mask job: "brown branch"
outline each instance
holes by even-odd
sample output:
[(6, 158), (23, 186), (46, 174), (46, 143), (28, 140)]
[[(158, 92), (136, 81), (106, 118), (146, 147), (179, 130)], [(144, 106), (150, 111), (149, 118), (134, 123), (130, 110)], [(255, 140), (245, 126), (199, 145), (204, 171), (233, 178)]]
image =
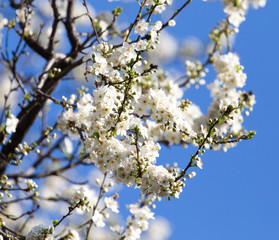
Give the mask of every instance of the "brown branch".
[(80, 41), (77, 34), (76, 29), (73, 18), (74, 6), (75, 0), (68, 0), (67, 13), (66, 17), (66, 21), (64, 21), (64, 23), (67, 33), (67, 35), (72, 47), (71, 54), (72, 55), (77, 56), (79, 47), (80, 45)]
[(15, 0), (10, 0), (10, 6), (16, 9), (18, 9), (22, 6), (21, 5), (20, 3), (16, 3)]
[(54, 229), (55, 228), (66, 218), (71, 215), (71, 214), (80, 204), (80, 202), (78, 202), (74, 207), (70, 207), (67, 209), (69, 209), (68, 213), (61, 218), (58, 222), (53, 224), (54, 225)]
[(51, 171), (49, 172), (34, 174), (29, 175), (25, 174), (6, 174), (8, 178), (19, 178), (17, 177), (26, 178), (42, 178), (52, 176), (58, 176), (62, 173), (80, 164), (83, 164), (83, 159), (80, 160), (74, 163), (71, 163), (63, 167), (56, 170)]
[[(84, 41), (82, 44), (81, 49), (82, 50), (86, 48), (90, 47), (97, 41), (98, 41), (97, 37), (95, 33), (95, 32), (89, 35), (88, 36)], [(107, 31), (112, 28), (116, 21), (118, 17), (119, 16), (114, 15), (112, 22), (102, 31), (100, 32), (99, 37), (103, 37), (101, 36)], [(96, 36), (96, 40), (95, 38), (91, 43), (86, 46), (85, 46), (90, 40), (90, 39), (94, 37), (95, 36)]]
[(104, 177), (100, 187), (98, 198), (96, 203), (93, 208), (93, 212), (90, 220), (84, 224), (88, 224), (89, 222), (89, 226), (88, 226), (85, 239), (88, 240), (89, 238), (89, 234), (92, 226), (94, 222), (92, 218), (93, 218), (94, 215), (100, 201), (103, 195), (104, 190), (104, 186), (107, 175), (107, 173), (104, 173)]
[(188, 164), (175, 179), (175, 181), (177, 181), (184, 177), (187, 171), (192, 165), (196, 158), (201, 152), (201, 149), (205, 147), (203, 146), (207, 143), (206, 142), (208, 139), (212, 134), (213, 129), (220, 123), (232, 112), (236, 109), (231, 106), (228, 106), (226, 110), (222, 113), (220, 117), (213, 122), (210, 126), (210, 127), (206, 136), (199, 145), (199, 146), (195, 154), (193, 155), (192, 156)]
[[(13, 236), (13, 239), (18, 240), (23, 240), (26, 238), (23, 236), (11, 229), (6, 226), (2, 226), (1, 228), (2, 228), (1, 232), (6, 235), (5, 232), (6, 234), (6, 230), (7, 231), (12, 234), (16, 236)], [(3, 236), (5, 240), (8, 240), (6, 239), (10, 240), (11, 239), (9, 236), (9, 238), (5, 236)]]
[(58, 8), (56, 2), (56, 0), (52, 0), (51, 5), (53, 11), (54, 17), (54, 19), (52, 25), (52, 31), (50, 37), (49, 36), (48, 52), (52, 52), (54, 48), (54, 38), (58, 27), (59, 19), (59, 15)]
[[(48, 49), (39, 44), (40, 43), (31, 36), (29, 34), (28, 36), (24, 36), (24, 39), (26, 43), (27, 43), (29, 47), (39, 55), (47, 60), (51, 59), (52, 57), (52, 53), (47, 51), (49, 50)], [(17, 34), (21, 37), (24, 33), (18, 30), (16, 30)]]
[(191, 3), (192, 0), (187, 0), (179, 9), (175, 11), (171, 18), (164, 24), (163, 25), (160, 31), (164, 29), (164, 28), (168, 26), (168, 23), (169, 21), (174, 19), (187, 5)]
[(129, 29), (129, 31), (125, 39), (125, 42), (127, 42), (132, 31), (137, 22), (140, 20), (140, 16), (144, 6), (145, 6), (145, 4), (147, 0), (143, 0), (145, 1), (142, 3), (138, 13), (134, 21), (131, 25)]
[[(32, 100), (26, 107), (22, 108), (21, 112), (17, 116), (19, 122), (15, 133), (11, 136), (10, 140), (7, 144), (3, 146), (1, 155), (0, 160), (0, 175), (3, 174), (8, 164), (9, 159), (11, 159), (15, 149), (18, 145), (23, 139), (33, 124), (38, 114), (43, 107), (47, 99), (41, 95)], [(54, 67), (60, 68), (61, 72), (56, 76), (52, 78), (50, 77), (47, 78), (41, 90), (42, 92), (50, 95), (54, 90), (61, 79), (65, 76), (74, 68), (82, 64), (82, 58), (75, 62), (71, 63), (65, 59), (60, 61)], [(4, 141), (3, 140), (3, 136), (0, 136), (0, 142)]]
[(85, 7), (87, 12), (87, 16), (89, 17), (91, 24), (94, 30), (95, 35), (97, 39), (98, 43), (100, 43), (100, 39), (98, 35), (97, 29), (96, 28), (92, 17), (91, 16), (85, 0), (83, 0), (83, 4)]

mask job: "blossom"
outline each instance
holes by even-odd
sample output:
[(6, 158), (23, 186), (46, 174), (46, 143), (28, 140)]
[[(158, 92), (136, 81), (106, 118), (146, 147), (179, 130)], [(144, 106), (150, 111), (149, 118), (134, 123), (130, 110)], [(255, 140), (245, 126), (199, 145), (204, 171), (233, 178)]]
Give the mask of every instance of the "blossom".
[(80, 240), (80, 238), (79, 233), (75, 230), (71, 228), (69, 229), (67, 229), (67, 231), (66, 235), (63, 236), (63, 239), (72, 240)]
[(213, 65), (218, 74), (218, 78), (224, 81), (226, 86), (227, 87), (231, 88), (236, 87), (242, 88), (245, 84), (246, 79), (246, 75), (243, 71), (243, 67), (241, 66), (239, 61), (239, 57), (234, 53), (229, 52), (228, 54), (219, 56)]
[(141, 239), (140, 238), (142, 231), (144, 231), (148, 229), (148, 222), (150, 219), (154, 219), (154, 214), (150, 209), (148, 206), (141, 206), (140, 208), (139, 204), (129, 204), (128, 207), (133, 216), (133, 219), (130, 215), (127, 219), (127, 224), (128, 228), (124, 231), (125, 238), (133, 240), (137, 239)]
[(242, 9), (240, 9), (231, 5), (229, 5), (224, 8), (224, 12), (228, 14), (228, 18), (229, 22), (235, 26), (235, 27), (239, 27), (240, 23), (242, 23), (246, 19), (244, 15), (245, 15), (245, 11)]
[(175, 20), (173, 19), (172, 19), (168, 22), (168, 26), (174, 27), (176, 24)]
[(9, 134), (13, 133), (11, 132), (16, 132), (16, 128), (19, 121), (13, 114), (10, 114), (8, 118), (6, 120), (6, 132)]
[[(4, 26), (8, 24), (8, 19), (7, 18), (3, 18), (2, 14), (0, 14), (0, 32)], [(1, 44), (1, 39), (0, 42)]]
[(38, 185), (31, 179), (27, 179), (26, 178), (25, 183), (27, 186), (28, 190), (32, 190), (38, 188)]
[(27, 234), (26, 239), (27, 240), (52, 240), (53, 238), (54, 228), (50, 226), (46, 226), (41, 224), (42, 225), (40, 225), (33, 227), (31, 231)]
[(112, 197), (107, 197), (104, 199), (105, 205), (105, 206), (113, 211), (113, 212), (118, 213), (119, 213), (119, 209), (118, 211), (119, 206), (117, 201), (116, 201), (114, 196), (110, 196)]
[(173, 183), (175, 179), (174, 176), (170, 173), (169, 173), (167, 169), (165, 169), (162, 165), (158, 166), (152, 165), (154, 166), (148, 166), (146, 169), (146, 173), (143, 175), (141, 189), (142, 189), (144, 193), (151, 193), (155, 194), (159, 196), (166, 197), (171, 194), (171, 187), (172, 181)]
[(26, 8), (20, 8), (22, 9), (17, 9), (16, 12), (16, 17), (17, 15), (16, 20), (18, 22), (23, 22), (21, 23), (25, 22), (25, 21), (27, 17), (27, 13), (28, 9)]
[(81, 213), (87, 211), (88, 213), (92, 206), (91, 202), (95, 199), (95, 192), (87, 187), (85, 186), (83, 187), (75, 187), (68, 189), (65, 191), (65, 195), (69, 198), (70, 204), (73, 207), (77, 208)]
[(252, 3), (253, 7), (257, 9), (257, 8), (261, 7), (265, 7), (266, 3), (266, 0), (252, 0)]
[(195, 175), (196, 177), (196, 172), (192, 171), (194, 172), (192, 172), (185, 176), (188, 178), (189, 179), (190, 179), (194, 177)]
[[(184, 94), (183, 86), (175, 81), (180, 74), (171, 70), (170, 74), (158, 68), (166, 62), (174, 59), (178, 51), (178, 42), (162, 28), (177, 25), (173, 18), (179, 11), (175, 12), (173, 16), (163, 16), (164, 24), (153, 14), (162, 13), (174, 0), (154, 0), (138, 1), (140, 8), (138, 15), (130, 29), (119, 23), (118, 17), (122, 10), (118, 7), (110, 13), (90, 14), (87, 8), (76, 8), (65, 0), (59, 0), (48, 3), (48, 10), (32, 5), (21, 6), (16, 12), (17, 16), (16, 31), (21, 38), (14, 55), (13, 64), (24, 52), (24, 42), (30, 45), (35, 41), (39, 41), (37, 52), (48, 60), (43, 73), (34, 75), (39, 79), (30, 85), (25, 81), (30, 74), (15, 72), (10, 80), (18, 76), (27, 87), (17, 86), (21, 81), (13, 81), (17, 85), (9, 87), (6, 98), (17, 89), (22, 88), (28, 92), (19, 111), (26, 112), (26, 120), (32, 111), (27, 111), (34, 102), (37, 107), (36, 114), (45, 104), (36, 105), (36, 101), (49, 98), (63, 108), (57, 127), (64, 135), (57, 133), (55, 124), (53, 128), (45, 128), (37, 141), (17, 145), (13, 154), (3, 151), (15, 166), (30, 152), (31, 163), (27, 166), (27, 175), (41, 176), (40, 171), (46, 169), (43, 165), (36, 171), (36, 166), (41, 163), (52, 165), (43, 175), (52, 175), (79, 165), (81, 170), (87, 164), (92, 166), (104, 176), (103, 181), (89, 174), (89, 180), (96, 182), (99, 194), (85, 184), (79, 185), (74, 171), (64, 172), (60, 182), (55, 182), (52, 187), (46, 187), (43, 199), (62, 200), (70, 207), (68, 213), (61, 209), (52, 208), (63, 212), (59, 218), (59, 233), (55, 237), (63, 239), (81, 239), (75, 230), (68, 229), (67, 218), (73, 210), (82, 213), (92, 211), (87, 236), (92, 225), (106, 230), (98, 230), (106, 233), (104, 238), (109, 238), (105, 221), (109, 218), (109, 211), (120, 213), (116, 195), (104, 197), (113, 184), (106, 183), (106, 177), (113, 179), (116, 183), (139, 188), (142, 200), (128, 206), (130, 213), (125, 227), (115, 226), (110, 228), (113, 232), (113, 239), (142, 239), (141, 233), (147, 230), (150, 224), (149, 220), (154, 219), (153, 202), (161, 198), (178, 198), (184, 187), (186, 178), (190, 179), (197, 174), (187, 170), (191, 167), (203, 167), (201, 157), (206, 149), (225, 150), (236, 145), (237, 140), (246, 139), (243, 125), (243, 113), (248, 115), (255, 102), (254, 95), (241, 90), (245, 85), (247, 77), (236, 53), (222, 50), (222, 35), (230, 42), (230, 38), (244, 19), (250, 5), (256, 8), (266, 5), (266, 0), (222, 0), (226, 17), (210, 34), (214, 47), (209, 54), (205, 63), (187, 59), (184, 83), (188, 88), (191, 84), (197, 86), (206, 84), (207, 65), (213, 65), (217, 77), (208, 87), (212, 100), (207, 113), (202, 113), (199, 107), (186, 98), (191, 94)], [(63, 96), (60, 102), (49, 96), (42, 96), (38, 98), (36, 89), (42, 86), (45, 93), (57, 96), (54, 88), (58, 82), (73, 70), (83, 60), (85, 74), (93, 79), (94, 85), (90, 85), (90, 91), (84, 86), (69, 98)], [(158, 160), (162, 144), (186, 147), (191, 144), (198, 147), (198, 151), (181, 166), (171, 162), (163, 166)], [(53, 239), (58, 220), (54, 220), (53, 227), (41, 225), (34, 227), (25, 239)], [(63, 26), (72, 46), (69, 55), (65, 55), (66, 50), (56, 52), (56, 42)], [(3, 137), (15, 131), (19, 121), (13, 114), (7, 114), (6, 123), (2, 126)], [(49, 16), (54, 17), (54, 21), (38, 21), (38, 17), (29, 21), (32, 13), (31, 9), (35, 9)], [(88, 32), (70, 27), (83, 18), (95, 28)], [(18, 187), (29, 193), (39, 186), (27, 178), (23, 189), (19, 181)], [(187, 44), (192, 57), (196, 57), (201, 46), (193, 41)], [(22, 32), (35, 23), (41, 27), (35, 37)], [(91, 52), (82, 59), (78, 57), (78, 53), (92, 47)], [(3, 178), (4, 189), (16, 190)], [(75, 223), (85, 226), (89, 221), (76, 219)], [(7, 24), (7, 20), (0, 19), (0, 30)], [(78, 138), (74, 153), (71, 138)], [(45, 49), (50, 50), (50, 56), (39, 52)], [(45, 120), (44, 122), (53, 124), (58, 121)], [(37, 191), (30, 197), (36, 201)], [(138, 35), (127, 39), (131, 32)], [(56, 138), (50, 139), (53, 133), (60, 137)], [(12, 20), (8, 28), (15, 26)], [(9, 104), (5, 101), (5, 105), (9, 111)], [(4, 150), (11, 146), (9, 141)], [(45, 29), (40, 22), (46, 22)], [(97, 230), (92, 234), (97, 238)], [(73, 186), (69, 187), (70, 183), (78, 183)], [(31, 153), (37, 149), (42, 152)], [(110, 225), (115, 219), (109, 219)], [(63, 186), (66, 190), (60, 191)]]
[(96, 209), (92, 218), (92, 222), (93, 221), (95, 226), (98, 227), (104, 227), (105, 225), (104, 221), (104, 217), (102, 213), (98, 212), (100, 211)]
[(64, 144), (65, 148), (63, 150), (65, 153), (70, 154), (72, 153), (73, 149), (73, 144), (71, 140), (67, 137), (65, 137), (64, 140)]
[(203, 164), (200, 157), (199, 156), (196, 160), (196, 166), (200, 168), (201, 170), (203, 165)]
[(142, 19), (138, 21), (135, 28), (135, 33), (141, 35), (139, 36), (144, 36), (146, 32), (148, 29), (149, 23), (144, 20), (146, 19)]

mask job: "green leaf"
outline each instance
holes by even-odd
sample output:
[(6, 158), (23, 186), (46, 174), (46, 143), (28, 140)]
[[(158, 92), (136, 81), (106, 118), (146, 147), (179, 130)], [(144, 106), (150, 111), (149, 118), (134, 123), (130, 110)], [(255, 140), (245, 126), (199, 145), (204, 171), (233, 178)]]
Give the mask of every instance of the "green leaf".
[(54, 227), (57, 225), (58, 221), (57, 219), (55, 220), (53, 220), (51, 221)]

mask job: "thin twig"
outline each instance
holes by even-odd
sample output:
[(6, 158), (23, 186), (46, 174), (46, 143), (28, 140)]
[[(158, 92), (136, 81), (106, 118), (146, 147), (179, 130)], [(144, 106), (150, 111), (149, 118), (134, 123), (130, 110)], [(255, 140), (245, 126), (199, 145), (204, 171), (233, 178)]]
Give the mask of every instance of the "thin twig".
[(94, 30), (98, 43), (100, 43), (100, 38), (99, 38), (97, 30), (95, 26), (93, 18), (91, 16), (85, 0), (83, 0), (83, 4), (85, 7), (87, 12), (87, 16), (88, 16), (91, 22), (91, 24)]

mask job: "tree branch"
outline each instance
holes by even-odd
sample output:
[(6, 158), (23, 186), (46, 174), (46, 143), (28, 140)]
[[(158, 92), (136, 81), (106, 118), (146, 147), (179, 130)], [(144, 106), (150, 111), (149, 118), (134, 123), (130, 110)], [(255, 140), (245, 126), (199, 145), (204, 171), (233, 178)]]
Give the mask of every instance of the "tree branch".
[(68, 0), (67, 12), (66, 21), (64, 21), (64, 23), (67, 33), (67, 35), (71, 44), (72, 48), (71, 53), (77, 55), (80, 44), (80, 41), (77, 34), (76, 29), (74, 22), (73, 17), (74, 6), (75, 0)]

